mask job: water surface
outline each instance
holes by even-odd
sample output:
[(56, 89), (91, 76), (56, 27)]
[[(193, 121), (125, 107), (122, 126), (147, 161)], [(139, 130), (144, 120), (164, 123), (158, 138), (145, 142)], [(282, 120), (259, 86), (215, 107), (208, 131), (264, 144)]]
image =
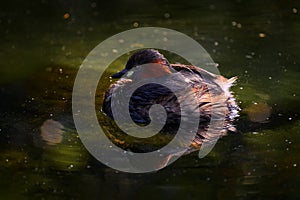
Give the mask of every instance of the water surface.
[[(299, 158), (300, 131), (299, 106), (299, 84), (300, 23), (299, 14), (300, 4), (296, 1), (195, 1), (141, 1), (133, 0), (91, 1), (34, 1), (30, 2), (16, 0), (9, 2), (4, 2), (0, 9), (0, 34), (1, 38), (0, 89), (1, 98), (0, 105), (0, 171), (1, 199), (98, 199), (102, 198), (119, 199), (141, 198), (146, 199), (253, 199), (298, 199), (300, 195), (298, 189), (300, 185)], [(173, 164), (158, 172), (146, 174), (127, 174), (110, 169), (97, 161), (87, 152), (77, 135), (72, 118), (71, 99), (73, 83), (79, 66), (88, 53), (99, 43), (112, 35), (132, 28), (154, 26), (170, 28), (186, 34), (198, 41), (219, 65), (219, 70), (224, 77), (238, 76), (237, 84), (232, 88), (242, 109), (240, 120), (236, 122), (238, 133), (222, 138), (208, 156), (200, 160), (195, 153), (181, 158)], [(114, 63), (102, 78), (104, 85), (99, 91), (98, 101), (105, 89), (110, 83), (109, 75), (123, 67), (126, 56)], [(41, 136), (41, 127), (51, 127), (52, 138)]]

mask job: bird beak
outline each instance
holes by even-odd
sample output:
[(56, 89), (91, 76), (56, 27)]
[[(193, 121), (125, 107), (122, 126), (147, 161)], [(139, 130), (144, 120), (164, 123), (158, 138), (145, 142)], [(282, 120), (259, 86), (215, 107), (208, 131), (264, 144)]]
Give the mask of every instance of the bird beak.
[(120, 78), (129, 71), (125, 68), (125, 69), (122, 70), (116, 73), (111, 76), (113, 78)]

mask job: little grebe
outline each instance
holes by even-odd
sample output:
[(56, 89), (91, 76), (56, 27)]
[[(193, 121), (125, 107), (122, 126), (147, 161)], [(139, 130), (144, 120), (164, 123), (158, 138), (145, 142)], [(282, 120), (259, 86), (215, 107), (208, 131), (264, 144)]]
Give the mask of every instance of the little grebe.
[[(226, 135), (227, 131), (231, 131), (235, 129), (232, 123), (237, 116), (240, 109), (237, 105), (233, 96), (229, 89), (236, 79), (235, 77), (228, 79), (222, 76), (213, 74), (205, 70), (195, 66), (179, 64), (170, 64), (164, 56), (156, 50), (150, 49), (144, 49), (136, 52), (130, 57), (124, 69), (110, 77), (115, 78), (122, 78), (110, 86), (108, 90), (105, 94), (102, 109), (106, 115), (113, 119), (113, 115), (111, 105), (113, 92), (124, 92), (121, 89), (135, 81), (146, 79), (158, 79), (167, 75), (176, 73), (180, 73), (195, 95), (198, 107), (189, 109), (199, 109), (200, 115), (198, 130), (196, 135), (189, 148), (185, 154), (199, 149), (204, 140), (210, 140), (212, 134), (206, 134), (211, 120), (212, 113), (217, 114), (215, 108), (222, 108), (225, 110), (223, 126), (215, 128), (214, 133), (220, 136)], [(164, 127), (161, 132), (175, 134), (183, 117), (188, 119), (189, 116), (182, 116), (179, 103), (177, 98), (171, 90), (158, 84), (147, 84), (137, 89), (130, 98), (129, 110), (131, 118), (135, 123), (145, 125), (149, 124), (151, 120), (149, 116), (149, 110), (152, 105), (159, 104), (164, 108), (167, 114), (167, 119)], [(155, 63), (160, 65), (151, 65), (151, 67), (146, 67), (141, 70), (137, 70), (132, 73), (132, 70), (146, 64)], [(176, 80), (170, 80), (172, 85), (176, 85)]]

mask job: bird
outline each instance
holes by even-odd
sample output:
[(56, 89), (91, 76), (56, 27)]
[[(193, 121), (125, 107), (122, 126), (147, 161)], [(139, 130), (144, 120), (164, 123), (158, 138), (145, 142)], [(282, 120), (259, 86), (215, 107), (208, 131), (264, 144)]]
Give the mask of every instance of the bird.
[[(187, 109), (195, 109), (199, 110), (199, 122), (197, 132), (184, 154), (188, 154), (194, 151), (199, 150), (203, 142), (211, 140), (213, 136), (208, 131), (213, 114), (220, 117), (214, 108), (220, 108), (224, 110), (224, 121), (220, 127), (216, 127), (213, 131), (218, 137), (226, 136), (228, 132), (236, 132), (234, 121), (239, 115), (240, 108), (237, 104), (232, 92), (231, 93), (230, 88), (238, 78), (234, 77), (228, 79), (222, 76), (211, 73), (197, 66), (181, 64), (171, 64), (164, 55), (155, 49), (142, 49), (133, 53), (128, 60), (124, 69), (112, 75), (111, 78), (118, 80), (110, 85), (104, 95), (103, 99), (102, 112), (113, 120), (115, 118), (114, 114), (122, 115), (122, 112), (112, 113), (112, 100), (114, 93), (120, 93), (126, 96), (126, 88), (136, 82), (148, 80), (161, 80), (171, 75), (178, 74), (183, 78), (184, 84), (190, 86), (186, 89), (193, 93), (197, 105)], [(172, 90), (159, 84), (152, 83), (146, 84), (136, 89), (130, 96), (129, 111), (131, 119), (135, 123), (143, 126), (148, 125), (151, 121), (149, 114), (150, 107), (156, 104), (160, 104), (165, 110), (167, 118), (161, 132), (170, 135), (175, 135), (181, 122), (185, 120), (190, 121), (189, 116), (181, 116), (184, 114), (180, 109), (179, 100)], [(177, 79), (165, 80), (175, 87), (182, 85)], [(182, 99), (188, 99), (189, 92), (184, 92)], [(126, 116), (117, 116), (120, 118), (126, 118)], [(141, 69), (140, 66), (146, 66)]]

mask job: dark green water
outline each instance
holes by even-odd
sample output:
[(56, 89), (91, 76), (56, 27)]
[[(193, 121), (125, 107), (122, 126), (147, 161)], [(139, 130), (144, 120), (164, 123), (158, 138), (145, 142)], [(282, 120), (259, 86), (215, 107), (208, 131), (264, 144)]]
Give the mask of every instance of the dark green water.
[[(0, 59), (0, 182), (0, 199), (254, 199), (300, 199), (300, 173), (300, 120), (299, 116), (300, 84), (299, 80), (300, 46), (300, 3), (296, 1), (176, 1), (140, 1), (136, 0), (86, 1), (56, 1), (44, 0), (31, 2), (15, 0), (8, 2), (3, 2), (0, 9)], [(242, 111), (240, 119), (236, 123), (239, 132), (222, 138), (208, 156), (200, 160), (196, 153), (185, 156), (161, 171), (147, 174), (129, 174), (118, 172), (103, 165), (92, 157), (85, 149), (77, 136), (72, 118), (71, 101), (73, 82), (80, 64), (89, 52), (98, 44), (112, 35), (132, 28), (151, 26), (170, 28), (185, 33), (199, 42), (219, 65), (220, 73), (226, 77), (239, 76), (237, 83), (233, 88)], [(43, 140), (40, 127), (51, 118), (60, 123), (54, 131), (61, 131), (51, 145)], [(110, 73), (122, 67), (124, 59), (112, 65)], [(109, 85), (108, 73), (102, 79)]]

